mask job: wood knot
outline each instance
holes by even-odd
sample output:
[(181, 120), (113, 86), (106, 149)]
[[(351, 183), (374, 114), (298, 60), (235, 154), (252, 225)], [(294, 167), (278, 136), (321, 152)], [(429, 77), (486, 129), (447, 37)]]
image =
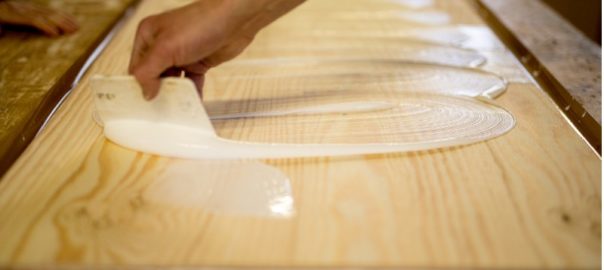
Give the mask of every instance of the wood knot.
[(562, 221), (562, 222), (567, 223), (571, 223), (571, 218), (569, 214), (562, 212), (560, 215), (560, 217)]

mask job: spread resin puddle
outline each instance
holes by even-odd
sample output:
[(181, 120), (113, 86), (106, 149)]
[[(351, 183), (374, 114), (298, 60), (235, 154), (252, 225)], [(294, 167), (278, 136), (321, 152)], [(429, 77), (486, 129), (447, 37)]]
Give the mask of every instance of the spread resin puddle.
[(284, 108), (280, 110), (274, 110), (276, 109), (250, 112), (241, 112), (243, 111), (218, 114), (214, 114), (210, 116), (210, 120), (219, 120), (243, 118), (280, 116), (295, 115), (333, 114), (338, 113), (355, 113), (379, 111), (391, 109), (398, 107), (399, 105), (395, 103), (376, 101), (358, 101), (354, 102), (344, 102), (319, 105), (311, 105), (300, 107), (288, 108)]
[(381, 22), (390, 22), (400, 24), (414, 24), (422, 26), (445, 25), (449, 23), (451, 19), (448, 13), (434, 10), (423, 10), (419, 11), (415, 10), (378, 10), (369, 12), (367, 11), (349, 11), (344, 10), (340, 11), (331, 11), (328, 17), (320, 13), (316, 13), (312, 15), (306, 14), (302, 16), (298, 16), (294, 13), (293, 15), (283, 18), (280, 23), (301, 23), (306, 22), (306, 24), (311, 23), (308, 18), (312, 18), (314, 22), (318, 23), (330, 25), (336, 27), (340, 24), (349, 24), (372, 22), (376, 21)]
[(414, 9), (429, 7), (434, 5), (434, 0), (388, 0), (387, 2), (399, 3), (400, 4), (410, 8), (416, 8)]
[[(515, 121), (508, 112), (493, 105), (472, 98), (422, 93), (391, 93), (377, 96), (399, 102), (398, 106), (389, 110), (361, 113), (352, 113), (271, 117), (243, 118), (224, 121), (213, 121), (221, 136), (230, 139), (269, 143), (281, 143), (307, 145), (312, 144), (345, 144), (353, 148), (363, 144), (372, 145), (378, 149), (391, 147), (393, 151), (398, 147), (410, 147), (410, 149), (400, 151), (412, 151), (411, 147), (418, 147), (416, 150), (440, 147), (444, 144), (453, 145), (486, 140), (502, 134), (513, 127)], [(220, 110), (226, 105), (231, 108), (238, 108), (236, 104), (223, 103), (211, 107)], [(248, 107), (262, 107), (255, 104), (263, 101), (248, 100)], [(367, 96), (357, 92), (359, 100)], [(336, 97), (346, 93), (331, 93)], [(280, 111), (276, 106), (270, 110)], [(255, 110), (251, 109), (248, 113), (252, 114)]]
[(333, 12), (329, 19), (330, 20), (342, 21), (347, 23), (349, 19), (357, 21), (362, 20), (397, 20), (401, 19), (410, 22), (428, 25), (441, 25), (448, 24), (451, 18), (448, 13), (437, 11), (420, 11), (412, 10), (408, 11), (392, 10), (385, 10), (381, 11), (377, 11), (371, 12), (363, 11)]
[(329, 12), (345, 10), (389, 10), (393, 9), (402, 10), (413, 10), (420, 11), (422, 9), (434, 6), (434, 0), (352, 0), (346, 1), (346, 6), (336, 1), (329, 1), (315, 0), (313, 1), (308, 1), (303, 5), (299, 7), (300, 10), (315, 11), (329, 11)]
[[(423, 8), (430, 7), (434, 5), (434, 0), (381, 0), (383, 1), (377, 0), (351, 0), (346, 3), (371, 5), (372, 7), (376, 7), (376, 2), (380, 2), (380, 4), (387, 3), (391, 3), (396, 5), (396, 7), (403, 8), (407, 8), (418, 9)], [(337, 4), (337, 2), (329, 1), (314, 1), (313, 4), (326, 5), (332, 5)], [(338, 5), (337, 8), (342, 8), (341, 5)], [(334, 2), (333, 3), (328, 2)]]
[[(141, 232), (138, 225), (153, 220), (187, 216), (189, 222), (207, 214), (232, 217), (289, 218), (296, 214), (294, 193), (292, 189), (291, 180), (280, 168), (254, 160), (201, 160), (158, 157), (142, 154), (99, 139), (92, 146), (80, 171), (72, 176), (73, 180), (64, 186), (64, 193), (87, 194), (87, 199), (77, 196), (63, 202), (57, 217), (73, 216), (73, 219), (60, 219), (64, 226), (70, 226), (74, 237), (91, 236), (90, 232), (97, 236), (107, 230), (133, 230), (130, 232)], [(126, 217), (139, 221), (127, 224), (135, 226), (130, 228), (123, 220), (125, 213), (133, 213)], [(98, 185), (81, 185), (87, 181), (98, 181), (103, 183)], [(82, 209), (86, 209), (91, 215), (81, 215)], [(108, 225), (99, 227), (97, 223)]]
[[(141, 89), (132, 77), (103, 78), (97, 76), (90, 81), (94, 90), (97, 111), (104, 126), (105, 137), (116, 143), (135, 150), (172, 157), (203, 159), (281, 158), (298, 157), (350, 155), (412, 151), (467, 144), (485, 140), (501, 135), (510, 130), (514, 124), (514, 118), (503, 109), (471, 97), (451, 96), (436, 93), (398, 92), (375, 92), (371, 94), (376, 97), (367, 104), (383, 98), (381, 102), (398, 103), (396, 107), (377, 110), (363, 110), (353, 113), (335, 113), (312, 115), (293, 115), (241, 118), (233, 121), (258, 121), (252, 129), (271, 133), (275, 128), (297, 135), (284, 138), (276, 136), (266, 142), (254, 142), (254, 135), (246, 141), (224, 139), (217, 135), (191, 81), (178, 78), (163, 79), (160, 94), (150, 103), (143, 99)], [(359, 92), (334, 93), (324, 92), (309, 95), (315, 100), (325, 97), (333, 99), (344, 94), (351, 100), (358, 98), (357, 102), (365, 102)], [(323, 133), (328, 130), (337, 130), (341, 133)]]
[(205, 160), (201, 162), (197, 160), (174, 160), (155, 177), (150, 185), (144, 191), (143, 196), (146, 201), (166, 207), (172, 207), (176, 209), (202, 209), (209, 212), (225, 215), (286, 218), (294, 215), (294, 203), (289, 178), (279, 170), (275, 168), (257, 161), (223, 160)]
[(403, 92), (426, 92), (475, 97), (482, 96), (492, 99), (502, 93), (507, 88), (507, 83), (497, 75), (479, 70), (393, 60), (323, 60), (309, 58), (294, 60), (280, 60), (252, 62), (244, 61), (234, 61), (216, 68), (218, 75), (206, 77), (206, 89), (214, 89), (218, 91), (224, 91), (234, 87), (244, 87), (255, 91), (258, 97), (271, 96), (278, 96), (286, 93), (293, 96), (302, 94), (309, 91), (331, 91), (336, 90), (376, 92), (380, 91)]
[(284, 37), (294, 40), (301, 40), (304, 42), (318, 40), (322, 38), (357, 38), (374, 39), (397, 38), (413, 39), (437, 44), (469, 49), (481, 50), (504, 50), (505, 48), (488, 27), (483, 26), (469, 25), (437, 26), (424, 27), (397, 25), (397, 27), (388, 28), (386, 22), (378, 23), (374, 22), (351, 26), (346, 24), (336, 25), (322, 25), (315, 27), (310, 27), (301, 31), (285, 31), (282, 29), (272, 29), (273, 26), (267, 28), (258, 35), (263, 38), (273, 35)]
[[(307, 46), (295, 39), (283, 42), (274, 42), (269, 37), (255, 43), (242, 53), (242, 57), (247, 60), (235, 60), (241, 62), (270, 63), (276, 61), (297, 61), (302, 58), (313, 58), (332, 61), (343, 60), (383, 59), (430, 63), (461, 67), (478, 67), (485, 63), (486, 58), (475, 51), (461, 48), (440, 45), (417, 40), (400, 38), (327, 38), (318, 39), (313, 42), (313, 46)], [(270, 60), (265, 57), (271, 55)]]

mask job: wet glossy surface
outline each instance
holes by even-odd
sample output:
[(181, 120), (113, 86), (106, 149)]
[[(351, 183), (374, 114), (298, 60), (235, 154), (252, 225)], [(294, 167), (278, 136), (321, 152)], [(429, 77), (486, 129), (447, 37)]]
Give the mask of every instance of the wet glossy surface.
[[(469, 144), (497, 137), (509, 131), (514, 125), (514, 119), (508, 112), (489, 103), (476, 92), (476, 97), (460, 91), (427, 90), (418, 92), (409, 90), (391, 91), (320, 91), (282, 100), (277, 96), (254, 105), (261, 108), (276, 104), (276, 108), (255, 112), (248, 109), (254, 104), (253, 98), (241, 103), (246, 107), (236, 108), (234, 114), (257, 114), (270, 116), (217, 121), (226, 121), (226, 126), (217, 126), (222, 132), (227, 131), (229, 124), (236, 127), (250, 125), (255, 127), (247, 133), (247, 137), (236, 140), (227, 140), (218, 136), (202, 105), (197, 102), (198, 96), (192, 82), (186, 79), (170, 78), (163, 81), (159, 96), (150, 102), (144, 100), (134, 77), (97, 77), (91, 82), (96, 95), (96, 108), (103, 123), (105, 136), (114, 142), (128, 148), (149, 153), (173, 157), (202, 159), (275, 158), (352, 155), (415, 151)], [(381, 110), (359, 111), (358, 104), (371, 106), (372, 102), (390, 102), (389, 107)], [(255, 133), (261, 138), (274, 133), (270, 141), (256, 141)], [(233, 104), (221, 103), (215, 109), (233, 109)], [(324, 111), (330, 107), (339, 109), (338, 113)], [(304, 114), (289, 114), (293, 110), (303, 110)], [(314, 75), (309, 75), (311, 83)], [(353, 101), (342, 103), (346, 99)]]

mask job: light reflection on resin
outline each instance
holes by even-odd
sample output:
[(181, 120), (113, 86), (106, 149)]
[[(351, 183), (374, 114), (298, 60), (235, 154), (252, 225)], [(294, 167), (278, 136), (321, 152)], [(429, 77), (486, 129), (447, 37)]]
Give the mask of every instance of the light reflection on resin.
[(165, 206), (183, 209), (198, 209), (212, 214), (258, 217), (288, 218), (295, 214), (293, 197), (289, 178), (278, 169), (258, 161), (230, 160), (187, 160), (177, 159), (172, 161), (165, 168), (153, 181), (145, 191), (143, 195), (147, 201)]

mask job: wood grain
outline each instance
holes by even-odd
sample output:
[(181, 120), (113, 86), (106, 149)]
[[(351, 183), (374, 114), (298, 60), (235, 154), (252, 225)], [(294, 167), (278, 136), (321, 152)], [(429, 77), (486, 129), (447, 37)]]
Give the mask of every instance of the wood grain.
[[(126, 73), (128, 57), (137, 23), (145, 16), (174, 7), (183, 1), (148, 0), (141, 3), (137, 11), (61, 107), (43, 132), (33, 142), (0, 182), (0, 266), (21, 267), (121, 267), (149, 266), (198, 267), (202, 266), (311, 267), (408, 267), (519, 268), (530, 269), (553, 268), (599, 268), (601, 264), (601, 160), (576, 133), (546, 94), (532, 84), (512, 84), (507, 93), (495, 101), (517, 117), (517, 127), (505, 136), (475, 145), (422, 152), (331, 158), (288, 159), (262, 161), (281, 170), (290, 177), (296, 214), (291, 218), (277, 219), (219, 214), (192, 207), (177, 207), (152, 201), (145, 192), (162, 172), (184, 161), (133, 152), (106, 141), (91, 117), (93, 106), (88, 81), (89, 74), (121, 75)], [(438, 8), (451, 13), (456, 23), (483, 24), (467, 1), (437, 1)], [(207, 100), (242, 99), (258, 92), (253, 84), (205, 92)], [(378, 1), (349, 0), (334, 6), (347, 6), (367, 10), (393, 8)], [(297, 13), (321, 9), (326, 1), (306, 2)], [(232, 131), (234, 136), (245, 138), (247, 126)], [(207, 76), (220, 76), (220, 69), (216, 69)], [(279, 32), (268, 32), (277, 40)], [(289, 31), (295, 31), (297, 25), (290, 25)]]
[(71, 87), (72, 82), (86, 61), (88, 56), (102, 40), (127, 8), (135, 0), (122, 0), (104, 1), (100, 0), (79, 2), (75, 1), (52, 1), (48, 0), (34, 2), (73, 14), (77, 18), (80, 25), (79, 31), (71, 35), (55, 38), (49, 38), (37, 33), (20, 29), (5, 28), (0, 37), (0, 68), (2, 72), (0, 76), (0, 175), (2, 175), (18, 157), (31, 141), (55, 106)]
[(560, 106), (594, 147), (601, 152), (601, 113), (602, 109), (601, 48), (544, 3), (540, 1), (522, 0), (505, 1), (481, 0), (489, 20), (496, 26), (517, 57), (523, 60), (524, 65), (529, 69), (535, 78)]

